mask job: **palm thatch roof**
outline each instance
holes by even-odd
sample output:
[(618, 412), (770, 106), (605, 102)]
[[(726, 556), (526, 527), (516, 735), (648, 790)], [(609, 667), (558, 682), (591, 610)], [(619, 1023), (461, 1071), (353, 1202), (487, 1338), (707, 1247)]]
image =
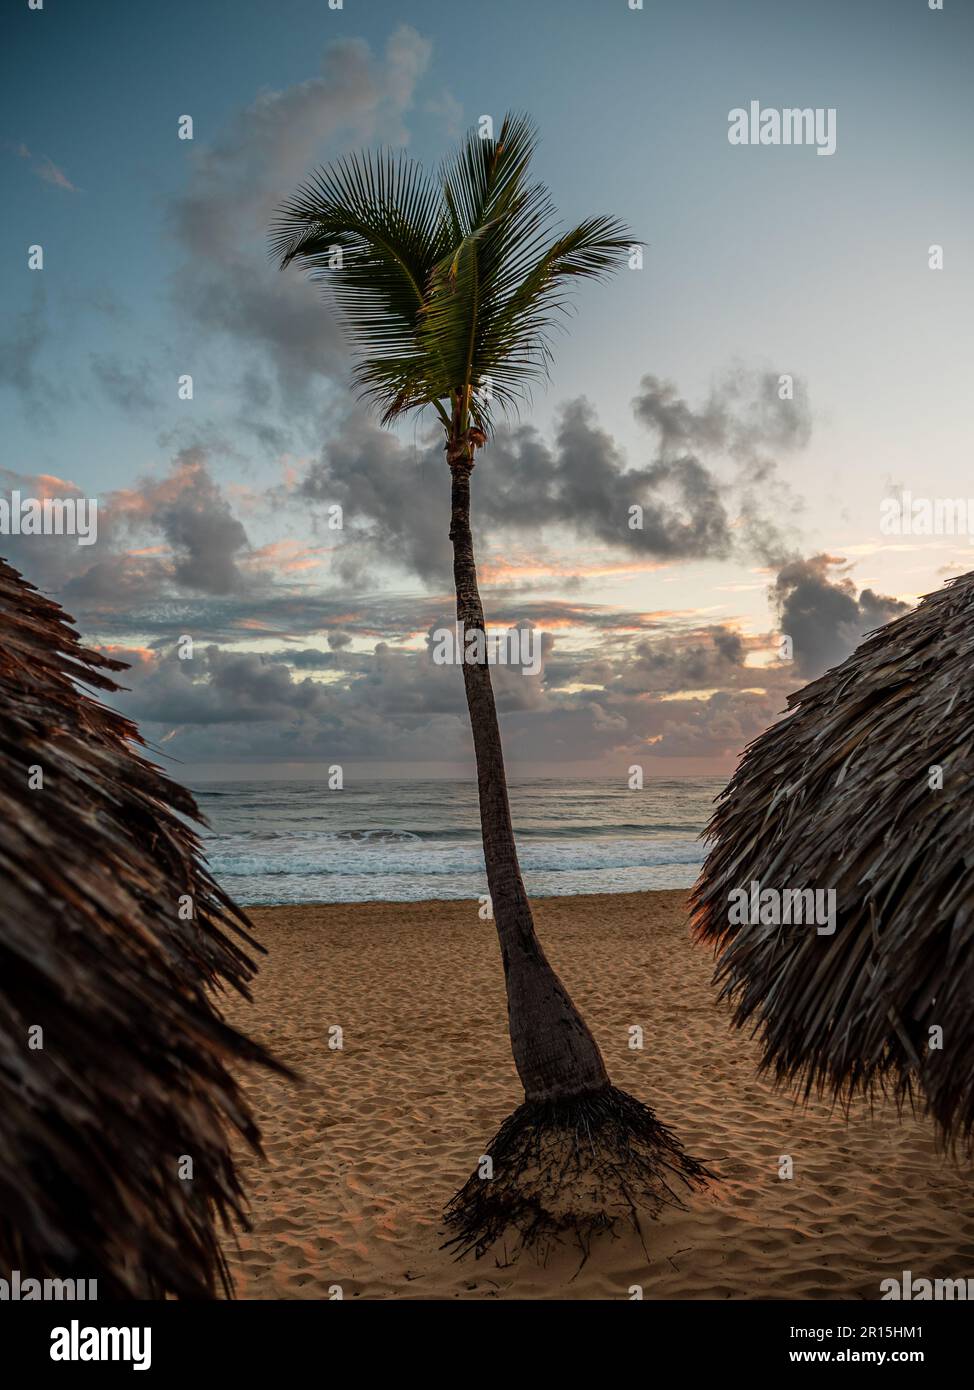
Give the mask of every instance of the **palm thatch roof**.
[[(755, 1027), (763, 1046), (763, 1064), (782, 1079), (840, 1098), (877, 1089), (926, 1103), (946, 1139), (971, 1145), (974, 1108), (974, 572), (927, 596), (917, 608), (869, 636), (849, 659), (789, 698), (790, 713), (749, 745), (707, 828), (714, 842), (692, 897), (694, 930), (717, 947), (716, 979), (735, 1006), (734, 1022)], [(831, 936), (811, 926), (729, 922), (729, 896), (753, 883), (776, 888), (836, 890), (836, 929)]]
[(256, 967), (244, 948), (261, 949), (246, 932), (247, 920), (202, 868), (190, 819), (200, 819), (193, 797), (140, 755), (137, 727), (78, 688), (76, 681), (108, 693), (119, 688), (108, 674), (126, 665), (83, 647), (64, 612), (0, 559), (0, 1274), (18, 1268), (25, 1278), (97, 1278), (99, 1297), (211, 1296), (229, 1283), (218, 1241), (218, 1225), (244, 1220), (242, 1194), (229, 1143), (232, 1130), (260, 1150), (255, 1120), (228, 1066), (242, 1060), (275, 1065), (262, 1049), (224, 1024), (211, 998), (211, 988), (229, 986), (244, 994)]

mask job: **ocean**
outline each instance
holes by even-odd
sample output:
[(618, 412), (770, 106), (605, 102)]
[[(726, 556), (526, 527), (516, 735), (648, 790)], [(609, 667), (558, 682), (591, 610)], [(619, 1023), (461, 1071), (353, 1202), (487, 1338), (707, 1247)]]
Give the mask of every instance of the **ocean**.
[[(203, 835), (205, 853), (214, 876), (241, 905), (476, 898), (487, 893), (475, 784), (457, 781), (370, 781), (331, 791), (323, 781), (209, 783), (194, 789), (211, 828)], [(549, 896), (690, 887), (698, 874), (704, 851), (701, 834), (724, 782), (720, 777), (649, 782), (638, 792), (617, 781), (527, 780), (511, 784), (511, 805), (524, 880), (531, 896)]]

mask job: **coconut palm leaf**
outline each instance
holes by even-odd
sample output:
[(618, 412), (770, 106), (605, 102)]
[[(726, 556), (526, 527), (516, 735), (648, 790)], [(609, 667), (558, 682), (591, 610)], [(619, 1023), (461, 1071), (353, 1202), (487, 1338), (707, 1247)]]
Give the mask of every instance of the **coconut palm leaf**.
[(418, 323), (432, 269), (448, 250), (449, 240), (440, 189), (414, 160), (388, 151), (347, 156), (317, 173), (281, 206), (271, 229), (271, 252), (283, 268), (296, 261), (309, 271), (312, 279), (326, 284), (356, 342), (359, 384), (383, 401), (422, 394), (422, 355), (418, 350)]
[(550, 332), (569, 303), (565, 292), (572, 279), (601, 277), (623, 261), (633, 242), (624, 224), (610, 217), (592, 217), (564, 235), (554, 236), (556, 214), (546, 187), (527, 178), (538, 135), (526, 116), (507, 116), (495, 141), (471, 132), (434, 180), (415, 161), (389, 152), (346, 157), (319, 171), (277, 211), (269, 246), (282, 268), (296, 261), (329, 290), (356, 348), (355, 380), (363, 395), (380, 409), (384, 424), (411, 410), (432, 406), (445, 424), (457, 417), (462, 430), (472, 424), (489, 433), (495, 404), (512, 413), (526, 394), (527, 384), (547, 373)]

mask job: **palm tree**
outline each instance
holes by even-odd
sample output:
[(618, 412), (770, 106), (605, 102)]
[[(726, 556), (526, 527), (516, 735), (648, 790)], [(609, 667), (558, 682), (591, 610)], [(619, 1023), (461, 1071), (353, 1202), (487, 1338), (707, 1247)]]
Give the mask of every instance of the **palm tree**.
[[(591, 217), (563, 235), (553, 236), (555, 212), (547, 189), (528, 175), (538, 135), (526, 116), (507, 116), (496, 141), (471, 132), (434, 179), (415, 160), (389, 152), (348, 156), (317, 172), (279, 209), (271, 230), (272, 253), (283, 269), (295, 261), (330, 291), (357, 350), (354, 380), (387, 425), (409, 412), (432, 408), (442, 424), (452, 485), (451, 525), (457, 616), (464, 632), (486, 631), (470, 526), (470, 487), (476, 452), (492, 435), (494, 407), (515, 411), (530, 383), (548, 372), (551, 329), (567, 307), (566, 291), (577, 278), (601, 278), (625, 261), (634, 243), (625, 225), (607, 216)], [(456, 1245), (481, 1252), (509, 1224), (528, 1240), (569, 1228), (582, 1237), (641, 1206), (655, 1212), (663, 1200), (677, 1200), (666, 1182), (666, 1173), (693, 1184), (705, 1173), (644, 1106), (611, 1086), (599, 1046), (539, 944), (518, 861), (491, 677), (486, 658), (461, 663), (477, 764), (480, 811), (487, 878), (506, 980), (511, 1045), (526, 1099), (487, 1148), (495, 1172), (491, 1182), (472, 1176), (447, 1209)], [(583, 1213), (573, 1199), (573, 1174), (597, 1178), (598, 1199)]]

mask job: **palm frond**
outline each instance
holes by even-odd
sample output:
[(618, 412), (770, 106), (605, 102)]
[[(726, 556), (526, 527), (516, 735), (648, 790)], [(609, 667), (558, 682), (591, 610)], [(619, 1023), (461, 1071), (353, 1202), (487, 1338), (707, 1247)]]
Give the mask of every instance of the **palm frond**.
[(454, 418), (490, 432), (494, 404), (513, 413), (531, 381), (547, 375), (551, 330), (568, 302), (567, 290), (572, 279), (603, 277), (623, 262), (633, 240), (623, 224), (609, 217), (592, 217), (568, 233), (555, 237), (557, 214), (547, 189), (527, 176), (539, 136), (525, 115), (508, 115), (495, 141), (470, 132), (435, 181), (415, 161), (388, 153), (348, 156), (314, 175), (279, 211), (271, 231), (271, 251), (283, 268), (296, 261), (329, 287), (356, 348), (355, 380), (364, 395), (381, 409), (384, 424), (408, 411), (433, 404), (447, 425)]
[(450, 212), (453, 240), (457, 243), (504, 213), (521, 188), (539, 139), (537, 129), (525, 114), (508, 114), (504, 119), (497, 139), (481, 137), (478, 132), (470, 131), (451, 160), (443, 165), (440, 174), (444, 199)]
[(270, 250), (283, 269), (295, 261), (309, 271), (312, 279), (326, 284), (354, 341), (359, 364), (355, 379), (370, 393), (384, 402), (406, 394), (410, 401), (420, 387), (411, 389), (407, 383), (422, 381), (423, 358), (417, 343), (417, 324), (432, 269), (448, 248), (449, 237), (440, 188), (418, 162), (390, 151), (349, 155), (315, 174), (279, 209), (271, 228)]
[(551, 355), (550, 340), (558, 315), (569, 309), (568, 281), (581, 278), (603, 278), (626, 260), (634, 242), (623, 224), (606, 216), (589, 219), (542, 250), (527, 267), (521, 257), (512, 273), (508, 271), (496, 313), (483, 329), (480, 346), (483, 365), (495, 361), (495, 381), (520, 399), (529, 382), (547, 376)]

